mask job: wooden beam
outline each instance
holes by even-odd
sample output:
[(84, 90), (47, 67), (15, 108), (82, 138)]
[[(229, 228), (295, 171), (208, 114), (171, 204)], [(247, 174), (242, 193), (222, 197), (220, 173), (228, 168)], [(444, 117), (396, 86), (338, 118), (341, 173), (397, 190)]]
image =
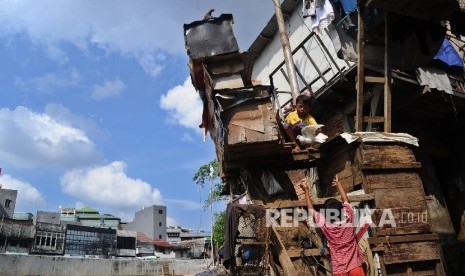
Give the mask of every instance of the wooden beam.
[(274, 245), (277, 246), (279, 254), (279, 260), (281, 264), (281, 266), (284, 271), (286, 276), (298, 276), (298, 273), (291, 260), (281, 239), (280, 238), (278, 233), (274, 227), (275, 226), (271, 226), (271, 239)]
[(363, 116), (363, 122), (376, 123), (383, 123), (385, 120), (386, 119), (382, 116)]
[(381, 275), (388, 275), (386, 269), (385, 261), (384, 258), (384, 254), (383, 254), (379, 256), (379, 261), (380, 265)]
[[(311, 248), (313, 249), (305, 249), (303, 253), (306, 256), (320, 256), (321, 254), (321, 250), (316, 248), (317, 249)], [(297, 258), (302, 256), (302, 250), (296, 249), (292, 249), (294, 250), (288, 250), (287, 252), (290, 258)], [(329, 254), (327, 250), (326, 249), (324, 255), (328, 255)]]
[(365, 76), (365, 82), (369, 83), (373, 83), (384, 84), (385, 82), (385, 78), (383, 77), (366, 76)]
[(364, 10), (362, 5), (358, 5), (358, 17), (357, 50), (358, 57), (357, 60), (357, 78), (356, 87), (357, 93), (356, 110), (356, 114), (355, 131), (359, 132), (363, 131), (363, 115), (364, 93), (364, 82), (365, 52), (365, 35), (364, 24), (362, 16)]
[[(307, 203), (303, 200), (281, 200), (283, 201), (274, 202), (266, 204), (266, 208), (286, 208), (305, 207)], [(363, 202), (370, 201), (374, 200), (374, 195), (370, 193), (370, 194), (355, 195), (349, 196), (348, 197), (350, 202)], [(313, 198), (312, 201), (313, 205), (318, 206), (319, 206), (323, 205), (325, 201), (330, 198)], [(336, 196), (338, 197), (333, 197), (341, 201), (341, 196)]]
[(430, 241), (434, 241), (438, 240), (438, 235), (434, 233), (433, 234), (415, 235), (394, 236), (384, 237), (372, 237), (368, 238), (368, 242), (372, 245), (383, 244), (388, 244), (409, 242)]
[(424, 241), (422, 242), (402, 243), (392, 244), (387, 248), (390, 250), (386, 250), (383, 255), (384, 257), (384, 261), (386, 265), (417, 262), (424, 261), (432, 261), (436, 262), (440, 260), (440, 257), (436, 241)]
[(385, 71), (384, 94), (384, 115), (385, 119), (384, 126), (384, 131), (388, 133), (391, 132), (391, 77), (390, 54), (390, 34), (391, 28), (390, 28), (388, 12), (385, 12), (385, 56), (384, 55), (385, 63), (384, 69)]
[(422, 166), (420, 162), (413, 162), (409, 163), (379, 163), (363, 164), (361, 167), (362, 170), (366, 170), (383, 169), (417, 169), (422, 167), (420, 166)]

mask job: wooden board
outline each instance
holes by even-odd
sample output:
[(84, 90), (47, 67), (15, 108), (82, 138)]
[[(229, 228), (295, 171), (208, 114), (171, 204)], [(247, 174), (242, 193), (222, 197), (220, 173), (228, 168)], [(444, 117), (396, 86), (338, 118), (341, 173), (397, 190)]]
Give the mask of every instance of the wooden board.
[[(266, 204), (266, 208), (289, 208), (302, 207), (306, 206), (306, 204), (305, 200), (294, 200), (296, 201), (288, 200), (279, 200), (281, 201), (273, 202)], [(362, 195), (358, 195), (348, 196), (350, 202), (363, 202), (370, 201), (374, 199), (374, 196), (371, 194), (364, 194)], [(313, 197), (312, 202), (314, 206), (320, 206), (329, 198), (314, 198)], [(336, 199), (341, 200), (340, 196), (337, 196)]]
[(393, 165), (401, 166), (409, 168), (409, 166), (419, 166), (412, 151), (408, 146), (395, 144), (378, 143), (374, 144), (370, 144), (362, 143), (359, 149), (360, 153), (362, 167), (371, 168), (387, 168), (395, 166)]
[(406, 276), (410, 275), (421, 276), (441, 276), (446, 274), (436, 272), (437, 266), (441, 264), (437, 261), (433, 260), (434, 261), (426, 261), (410, 263), (392, 264), (386, 266), (386, 274), (390, 276)]
[(277, 247), (279, 257), (278, 257), (281, 264), (281, 266), (284, 271), (286, 276), (296, 276), (298, 275), (297, 271), (292, 262), (286, 250), (286, 249), (275, 228), (272, 225), (271, 230), (271, 240), (273, 243), (273, 245)]
[(417, 206), (426, 206), (425, 202), (424, 191), (419, 187), (398, 187), (400, 188), (389, 189), (377, 189), (372, 191), (376, 204), (376, 208), (394, 208), (402, 206), (402, 207)]
[(384, 246), (384, 245), (396, 243), (417, 242), (424, 241), (437, 241), (439, 236), (435, 233), (432, 234), (412, 235), (394, 236), (376, 237), (372, 237), (368, 238), (368, 240), (369, 244), (377, 246), (380, 244), (383, 244), (382, 251), (384, 251), (386, 246)]
[(369, 190), (384, 189), (395, 189), (404, 187), (407, 188), (411, 188), (415, 187), (422, 188), (422, 183), (421, 179), (418, 174), (414, 171), (406, 170), (397, 170), (393, 171), (371, 171), (365, 172), (365, 176), (367, 184)]
[(276, 113), (269, 99), (247, 102), (225, 111), (222, 116), (224, 125), (227, 130), (226, 146), (229, 146), (237, 144), (250, 144), (267, 141), (277, 141), (279, 138), (278, 131), (278, 127), (276, 119)]
[[(390, 235), (403, 235), (408, 234), (431, 233), (431, 228), (426, 206), (418, 206), (414, 207), (406, 207), (383, 209), (375, 209), (372, 215), (373, 221), (377, 227), (372, 228), (374, 233), (379, 236)], [(384, 225), (379, 225), (383, 222), (382, 219), (384, 220)], [(391, 218), (393, 218), (393, 224), (391, 224)], [(384, 211), (384, 217), (382, 216)]]
[(384, 261), (386, 265), (392, 264), (414, 262), (423, 261), (438, 260), (440, 259), (439, 252), (435, 241), (425, 241), (423, 242), (401, 243), (396, 244), (392, 244), (386, 248), (384, 255)]

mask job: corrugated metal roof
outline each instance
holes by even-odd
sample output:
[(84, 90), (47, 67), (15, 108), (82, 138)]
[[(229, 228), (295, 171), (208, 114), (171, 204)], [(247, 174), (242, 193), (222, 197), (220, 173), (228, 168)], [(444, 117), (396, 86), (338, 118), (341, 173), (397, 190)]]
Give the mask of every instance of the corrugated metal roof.
[(84, 207), (80, 209), (76, 210), (76, 213), (97, 213), (98, 215), (98, 211), (91, 207), (87, 206), (85, 207)]
[(114, 216), (105, 214), (106, 215), (95, 213), (86, 213), (82, 214), (77, 214), (76, 217), (78, 217), (80, 219), (103, 219), (101, 218), (108, 220), (120, 220), (120, 219)]
[(152, 244), (153, 242), (153, 241), (146, 233), (142, 232), (137, 232), (137, 243), (148, 243)]
[[(249, 48), (248, 51), (249, 52), (256, 56), (260, 55), (263, 50), (269, 42), (271, 42), (275, 34), (278, 31), (278, 27), (276, 19), (276, 15), (273, 15), (270, 19), (267, 24), (254, 41)], [(295, 9), (300, 3), (300, 1), (292, 0), (284, 0), (281, 6), (282, 11), (285, 21), (292, 15), (292, 13)]]
[(160, 240), (158, 239), (154, 241), (154, 245), (158, 247), (172, 248), (174, 246), (169, 243), (163, 240)]

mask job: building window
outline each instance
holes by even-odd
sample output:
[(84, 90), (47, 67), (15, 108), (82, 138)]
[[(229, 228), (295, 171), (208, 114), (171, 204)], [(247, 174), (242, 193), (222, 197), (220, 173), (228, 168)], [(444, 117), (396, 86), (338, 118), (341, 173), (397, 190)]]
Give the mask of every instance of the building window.
[(5, 204), (4, 204), (6, 208), (9, 208), (12, 201), (10, 199), (6, 199), (5, 202)]
[(163, 210), (158, 210), (159, 215), (160, 214), (163, 214)]
[(162, 222), (159, 222), (159, 226), (161, 227), (162, 226)]
[(162, 235), (159, 235), (159, 239), (162, 239)]

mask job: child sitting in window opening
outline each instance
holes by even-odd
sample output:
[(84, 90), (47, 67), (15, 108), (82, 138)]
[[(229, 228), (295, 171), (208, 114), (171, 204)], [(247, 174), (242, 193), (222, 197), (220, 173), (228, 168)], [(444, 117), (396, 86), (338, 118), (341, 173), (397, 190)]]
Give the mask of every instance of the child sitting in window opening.
[(328, 241), (328, 245), (331, 255), (332, 271), (334, 276), (366, 276), (362, 266), (365, 262), (365, 258), (359, 249), (354, 231), (354, 210), (349, 203), (348, 198), (343, 188), (336, 175), (332, 182), (333, 186), (337, 187), (343, 201), (342, 205), (336, 198), (331, 198), (325, 201), (321, 213), (314, 210), (309, 190), (309, 186), (307, 180), (301, 181), (300, 186), (304, 191), (309, 214), (308, 219), (314, 218), (316, 223), (321, 229)]
[(317, 123), (313, 116), (310, 113), (310, 108), (312, 99), (308, 96), (304, 95), (299, 95), (296, 99), (296, 103), (295, 110), (291, 112), (285, 117), (284, 122), (283, 128), (285, 133), (287, 137), (294, 145), (293, 151), (301, 151), (301, 146), (297, 140), (296, 137), (301, 134), (302, 128), (309, 125), (317, 125)]

